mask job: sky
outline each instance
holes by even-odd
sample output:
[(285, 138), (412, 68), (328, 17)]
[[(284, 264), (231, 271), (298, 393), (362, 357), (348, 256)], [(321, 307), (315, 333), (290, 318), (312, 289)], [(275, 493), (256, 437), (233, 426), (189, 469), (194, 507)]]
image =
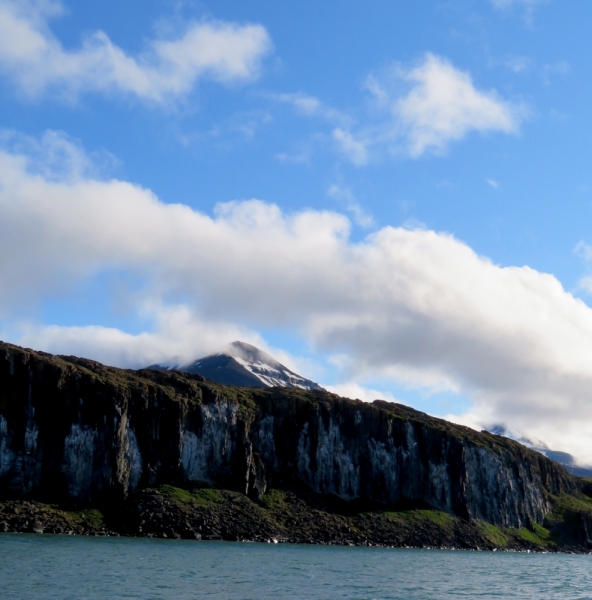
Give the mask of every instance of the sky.
[(592, 465), (592, 147), (590, 3), (582, 0), (333, 1), (174, 1), (0, 0), (0, 339), (44, 351), (89, 357), (115, 366), (137, 368), (174, 359), (189, 361), (219, 351), (236, 339), (255, 344), (301, 374), (348, 398), (394, 400), (478, 429), (502, 427), (514, 437), (573, 454), (581, 465)]

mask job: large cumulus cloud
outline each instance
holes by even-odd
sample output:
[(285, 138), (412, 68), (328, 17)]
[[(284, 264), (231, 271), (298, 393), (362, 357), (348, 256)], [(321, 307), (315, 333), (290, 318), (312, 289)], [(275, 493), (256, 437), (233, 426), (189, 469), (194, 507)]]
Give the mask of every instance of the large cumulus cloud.
[[(29, 344), (62, 351), (83, 340), (104, 352), (123, 344), (127, 352), (110, 354), (129, 364), (158, 357), (150, 348), (164, 348), (168, 354), (188, 354), (196, 349), (187, 339), (227, 342), (244, 333), (254, 342), (261, 328), (283, 326), (303, 336), (319, 350), (342, 355), (343, 368), (354, 381), (373, 375), (424, 388), (448, 390), (469, 396), (474, 406), (468, 414), (454, 417), (477, 426), (502, 422), (516, 431), (577, 455), (583, 460), (592, 461), (592, 369), (592, 310), (564, 289), (555, 277), (524, 267), (499, 267), (447, 233), (384, 227), (356, 243), (350, 239), (350, 222), (341, 214), (310, 210), (286, 215), (275, 205), (256, 200), (220, 204), (213, 217), (183, 205), (163, 203), (150, 191), (126, 181), (93, 179), (78, 168), (61, 173), (40, 167), (40, 158), (5, 149), (0, 156), (0, 310), (6, 318), (27, 298), (36, 298), (111, 269), (125, 269), (140, 276), (145, 283), (140, 293), (144, 305), (157, 306), (173, 293), (184, 298), (184, 313), (174, 313), (170, 306), (162, 307), (158, 333), (143, 337), (95, 327), (73, 329), (57, 327), (26, 331)], [(44, 146), (69, 143), (55, 134), (47, 138)], [(178, 314), (191, 315), (194, 325), (179, 325)]]

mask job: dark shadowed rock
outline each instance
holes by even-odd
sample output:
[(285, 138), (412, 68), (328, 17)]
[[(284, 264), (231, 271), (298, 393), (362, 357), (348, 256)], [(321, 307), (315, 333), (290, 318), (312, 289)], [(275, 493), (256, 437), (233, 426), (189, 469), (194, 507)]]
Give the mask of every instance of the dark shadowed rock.
[[(361, 534), (350, 535), (351, 523), (334, 517), (340, 513), (365, 514), (369, 511), (402, 511), (424, 508), (454, 517), (454, 530), (464, 531), (462, 523), (483, 522), (496, 527), (534, 530), (546, 523), (562, 498), (576, 498), (561, 514), (575, 522), (583, 545), (589, 540), (586, 501), (580, 499), (584, 484), (550, 459), (509, 439), (455, 425), (398, 404), (381, 401), (369, 403), (344, 399), (325, 391), (288, 388), (228, 388), (187, 373), (152, 370), (133, 371), (111, 368), (83, 358), (54, 356), (0, 343), (0, 493), (6, 500), (54, 503), (80, 511), (74, 516), (45, 510), (45, 523), (29, 505), (14, 505), (15, 512), (0, 516), (14, 530), (27, 530), (37, 520), (46, 531), (100, 532), (129, 530), (129, 534), (175, 537), (195, 534), (233, 539), (270, 539), (278, 536), (297, 541), (330, 539), (337, 543), (362, 543)], [(400, 527), (387, 517), (358, 518), (358, 531), (370, 532), (376, 541), (381, 539), (379, 524), (391, 533), (388, 541), (419, 539), (405, 520), (407, 535), (397, 538)], [(217, 487), (239, 493), (231, 497), (187, 496), (172, 497), (142, 491), (168, 485), (181, 489)], [(265, 503), (271, 489), (300, 494), (273, 509), (281, 518), (254, 508)], [(209, 499), (211, 510), (196, 517), (202, 497)], [(130, 501), (124, 522), (113, 517)], [(436, 532), (440, 526), (431, 521), (424, 525)], [(94, 514), (89, 507), (104, 507), (103, 513)], [(434, 533), (424, 539), (446, 541)], [(458, 543), (460, 533), (445, 539)], [(290, 515), (303, 515), (291, 525)]]

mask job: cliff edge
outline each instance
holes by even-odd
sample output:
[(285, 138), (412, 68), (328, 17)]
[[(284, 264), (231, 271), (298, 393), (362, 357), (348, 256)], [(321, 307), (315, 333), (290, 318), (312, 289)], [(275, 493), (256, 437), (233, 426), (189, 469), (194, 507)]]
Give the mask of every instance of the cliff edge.
[[(115, 369), (87, 359), (49, 355), (0, 342), (0, 497), (5, 502), (0, 510), (4, 530), (13, 530), (15, 507), (27, 515), (27, 527), (61, 518), (48, 507), (53, 505), (70, 512), (97, 509), (102, 516), (103, 530), (145, 535), (163, 518), (162, 533), (181, 535), (175, 528), (201, 535), (221, 535), (222, 525), (208, 529), (207, 520), (238, 524), (240, 514), (263, 532), (249, 537), (315, 541), (329, 537), (342, 544), (366, 536), (378, 538), (393, 528), (391, 538), (404, 545), (424, 527), (458, 532), (435, 545), (462, 545), (462, 537), (478, 536), (468, 546), (503, 546), (501, 540), (521, 539), (553, 549), (570, 548), (585, 550), (592, 547), (592, 501), (586, 494), (589, 485), (549, 459), (509, 439), (448, 423), (401, 405), (380, 401), (369, 403), (344, 399), (325, 391), (225, 387), (195, 375), (173, 371)], [(316, 534), (290, 535), (317, 520)], [(352, 521), (373, 514), (370, 530)], [(230, 539), (242, 539), (235, 526)], [(145, 508), (157, 503), (161, 509)], [(511, 532), (529, 532), (517, 537)]]

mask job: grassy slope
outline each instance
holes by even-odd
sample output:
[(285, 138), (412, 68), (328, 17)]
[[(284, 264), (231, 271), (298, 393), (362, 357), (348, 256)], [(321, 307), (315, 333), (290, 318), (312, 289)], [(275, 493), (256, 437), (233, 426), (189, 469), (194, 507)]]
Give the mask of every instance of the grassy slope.
[(57, 507), (34, 502), (0, 502), (0, 525), (7, 523), (11, 531), (30, 531), (34, 523), (43, 523), (46, 532), (99, 533), (120, 532), (124, 534), (169, 537), (189, 531), (225, 539), (277, 540), (310, 543), (464, 548), (550, 551), (565, 550), (588, 551), (582, 539), (582, 515), (592, 516), (592, 497), (561, 496), (553, 498), (555, 507), (542, 526), (535, 524), (529, 529), (504, 529), (482, 521), (467, 522), (453, 515), (425, 507), (408, 507), (404, 510), (369, 510), (343, 503), (330, 502), (328, 498), (277, 490), (269, 490), (259, 505), (237, 492), (207, 488), (190, 490), (164, 485), (156, 489), (143, 490), (121, 513), (102, 513), (98, 510), (64, 511)]
[[(352, 510), (344, 503), (329, 508), (326, 503), (314, 497), (303, 498), (282, 490), (270, 490), (264, 495), (262, 506), (256, 508), (266, 513), (267, 519), (277, 527), (278, 533), (293, 538), (294, 531), (303, 529), (303, 519), (309, 522), (308, 530), (313, 532), (317, 524), (325, 527), (333, 533), (334, 541), (339, 543), (335, 533), (344, 533), (342, 543), (353, 537), (358, 543), (362, 538), (388, 544), (388, 534), (394, 534), (400, 541), (399, 545), (406, 545), (406, 538), (412, 541), (414, 532), (424, 532), (422, 544), (421, 536), (415, 536), (420, 543), (408, 545), (429, 545), (430, 539), (438, 546), (455, 546), (462, 542), (458, 535), (466, 532), (467, 523), (453, 515), (426, 507), (407, 507), (402, 510)], [(471, 547), (479, 546), (487, 548), (548, 550), (571, 549), (585, 550), (581, 545), (581, 514), (592, 515), (592, 498), (582, 494), (578, 497), (564, 495), (551, 498), (555, 509), (546, 517), (544, 527), (535, 523), (529, 528), (515, 529), (503, 528), (481, 521), (473, 521), (470, 525), (474, 528), (472, 538), (468, 540)], [(160, 492), (182, 503), (193, 502), (201, 506), (219, 505), (223, 502), (220, 491), (205, 489), (189, 492), (168, 486), (162, 486)]]

